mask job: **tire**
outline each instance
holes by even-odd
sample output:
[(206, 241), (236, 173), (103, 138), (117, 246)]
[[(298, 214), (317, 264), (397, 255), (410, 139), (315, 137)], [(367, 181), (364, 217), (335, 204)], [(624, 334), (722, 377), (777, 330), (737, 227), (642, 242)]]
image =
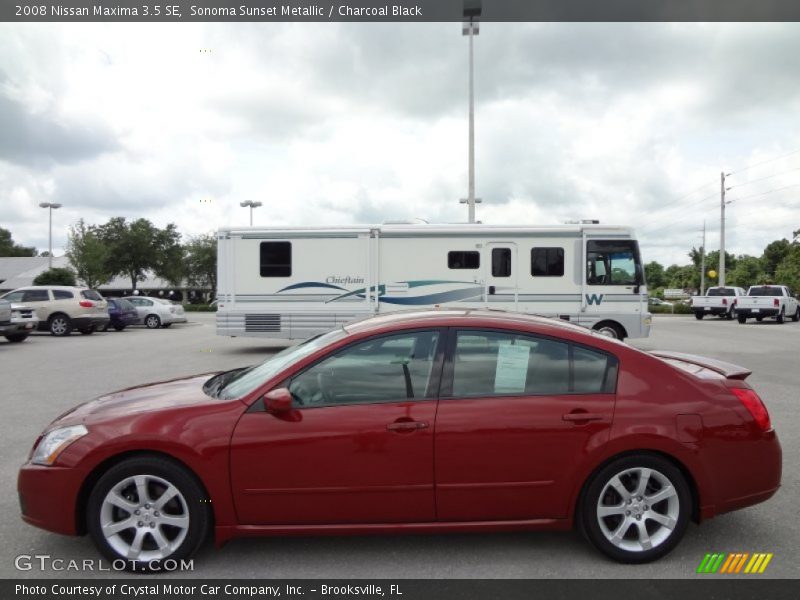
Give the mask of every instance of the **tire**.
[(733, 320), (735, 317), (735, 310), (732, 306), (727, 312), (725, 315), (725, 319), (728, 320)]
[(94, 334), (95, 330), (94, 326), (90, 326), (89, 328), (81, 329), (79, 330), (82, 335), (89, 335)]
[(164, 329), (171, 327), (172, 323), (166, 323), (162, 325), (162, 328), (166, 328)]
[(9, 334), (4, 337), (10, 342), (15, 343), (19, 343), (25, 340), (30, 335), (27, 333), (17, 333), (15, 334)]
[(701, 320), (704, 318), (704, 314), (699, 312), (695, 312), (694, 315), (697, 320)]
[(798, 306), (794, 314), (791, 318), (793, 322), (797, 322), (800, 321), (800, 306)]
[(743, 315), (739, 315), (738, 314), (737, 319), (740, 324), (745, 324), (748, 318)]
[(614, 339), (624, 340), (625, 333), (621, 326), (614, 322), (610, 321), (603, 321), (593, 326), (593, 330), (601, 334)]
[(756, 316), (756, 320), (757, 322), (761, 322), (763, 321), (763, 317), (759, 317), (761, 316), (757, 317)]
[(115, 324), (114, 329), (119, 332), (123, 331), (126, 327), (125, 325), (116, 325)]
[[(665, 556), (677, 545), (685, 533), (691, 514), (691, 492), (684, 476), (676, 466), (664, 458), (648, 454), (636, 454), (615, 460), (598, 471), (588, 482), (581, 499), (579, 517), (584, 534), (597, 549), (618, 562), (633, 564), (649, 562)], [(655, 504), (648, 500), (656, 498)]]
[(72, 332), (73, 326), (71, 320), (68, 316), (61, 313), (50, 316), (48, 323), (48, 329), (52, 335), (59, 337), (67, 336)]
[(107, 332), (110, 326), (110, 323), (106, 323), (98, 330), (102, 332)]
[(779, 324), (783, 324), (785, 321), (785, 308), (781, 308), (780, 312), (776, 318), (776, 322)]
[[(193, 555), (208, 535), (212, 519), (206, 493), (193, 475), (183, 467), (168, 459), (158, 457), (144, 456), (127, 459), (110, 468), (97, 482), (90, 493), (86, 508), (86, 523), (89, 534), (100, 552), (111, 561), (124, 561), (127, 570), (141, 572), (157, 570), (157, 564), (166, 559), (181, 560)], [(159, 504), (168, 493), (170, 496), (161, 508)]]
[(145, 317), (144, 322), (147, 328), (154, 329), (158, 329), (161, 325), (161, 320), (159, 316), (154, 314), (150, 314)]

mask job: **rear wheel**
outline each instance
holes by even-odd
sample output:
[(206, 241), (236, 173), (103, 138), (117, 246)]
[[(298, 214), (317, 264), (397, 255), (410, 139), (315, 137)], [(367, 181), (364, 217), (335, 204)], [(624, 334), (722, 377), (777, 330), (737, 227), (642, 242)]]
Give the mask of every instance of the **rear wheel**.
[(780, 312), (776, 318), (776, 322), (779, 324), (783, 324), (785, 321), (785, 309), (781, 308)]
[(30, 335), (27, 333), (18, 333), (16, 334), (9, 334), (5, 336), (8, 341), (14, 343), (18, 343), (23, 341)]
[(100, 329), (99, 331), (103, 332), (107, 332), (110, 326), (110, 323), (105, 323)]
[(159, 316), (154, 314), (150, 314), (145, 318), (144, 322), (147, 327), (153, 329), (159, 328), (161, 325), (161, 320)]
[(114, 329), (119, 332), (124, 330), (126, 326), (124, 325), (116, 325), (115, 324)]
[(745, 324), (747, 320), (747, 318), (743, 315), (739, 315), (738, 314), (737, 319), (740, 324)]
[(211, 516), (205, 492), (190, 472), (171, 461), (156, 457), (139, 457), (126, 460), (113, 467), (100, 478), (90, 494), (87, 507), (87, 529), (100, 552), (113, 561), (124, 560), (128, 570), (142, 571), (157, 570), (160, 562), (167, 559), (178, 560), (187, 558), (194, 554), (205, 538), (209, 530)]
[(71, 320), (69, 317), (63, 314), (58, 314), (51, 316), (48, 322), (48, 329), (53, 336), (65, 336), (70, 334), (73, 328)]
[(630, 563), (642, 563), (655, 560), (669, 553), (682, 538), (688, 525), (691, 509), (691, 493), (682, 472), (666, 459), (653, 455), (643, 454), (624, 457), (612, 462), (592, 477), (582, 498), (580, 519), (586, 536), (600, 551), (619, 562)]
[(800, 321), (800, 306), (798, 306), (793, 316), (792, 317), (792, 321), (796, 322)]
[(736, 315), (735, 309), (732, 306), (727, 312), (724, 317), (728, 320), (733, 320)]
[(695, 317), (697, 320), (701, 320), (704, 318), (704, 314), (699, 312), (695, 312)]
[(763, 317), (759, 316), (755, 318), (757, 322), (761, 322), (763, 321)]

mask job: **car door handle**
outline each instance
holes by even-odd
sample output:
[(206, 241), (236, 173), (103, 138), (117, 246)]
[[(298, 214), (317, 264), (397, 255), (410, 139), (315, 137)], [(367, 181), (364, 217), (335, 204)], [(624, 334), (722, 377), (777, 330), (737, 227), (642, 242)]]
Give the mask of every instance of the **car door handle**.
[(583, 412), (573, 412), (562, 415), (562, 420), (572, 422), (586, 422), (590, 421), (601, 420), (604, 418), (602, 414)]
[(422, 421), (396, 421), (385, 426), (388, 431), (411, 431), (421, 429), (425, 429), (429, 427), (429, 423)]

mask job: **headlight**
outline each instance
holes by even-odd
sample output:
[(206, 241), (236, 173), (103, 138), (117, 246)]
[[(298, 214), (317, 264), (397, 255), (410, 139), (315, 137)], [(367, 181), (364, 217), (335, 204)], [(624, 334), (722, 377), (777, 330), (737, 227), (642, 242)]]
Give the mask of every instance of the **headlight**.
[(66, 427), (53, 430), (45, 435), (34, 450), (31, 463), (48, 466), (53, 464), (63, 450), (76, 440), (86, 435), (88, 431), (84, 425), (76, 425), (74, 426)]

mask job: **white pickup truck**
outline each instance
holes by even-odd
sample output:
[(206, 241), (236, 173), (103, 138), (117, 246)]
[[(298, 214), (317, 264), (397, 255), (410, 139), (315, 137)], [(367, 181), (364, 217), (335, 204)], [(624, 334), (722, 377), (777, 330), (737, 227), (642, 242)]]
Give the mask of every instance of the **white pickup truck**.
[(740, 287), (719, 287), (716, 286), (708, 288), (706, 296), (695, 296), (691, 298), (691, 305), (696, 319), (700, 320), (706, 315), (717, 315), (729, 319), (733, 319), (736, 315), (736, 309), (739, 298), (746, 295), (746, 291)]
[(12, 304), (3, 299), (0, 299), (0, 336), (3, 336), (11, 342), (20, 342), (25, 340), (31, 332), (38, 328), (39, 320), (34, 309), (23, 306)]
[(754, 318), (758, 321), (762, 321), (766, 317), (774, 317), (778, 323), (783, 323), (788, 316), (794, 321), (800, 321), (800, 303), (788, 287), (777, 285), (762, 285), (750, 287), (746, 296), (740, 299), (737, 306), (737, 318), (739, 323), (744, 324), (748, 318)]

